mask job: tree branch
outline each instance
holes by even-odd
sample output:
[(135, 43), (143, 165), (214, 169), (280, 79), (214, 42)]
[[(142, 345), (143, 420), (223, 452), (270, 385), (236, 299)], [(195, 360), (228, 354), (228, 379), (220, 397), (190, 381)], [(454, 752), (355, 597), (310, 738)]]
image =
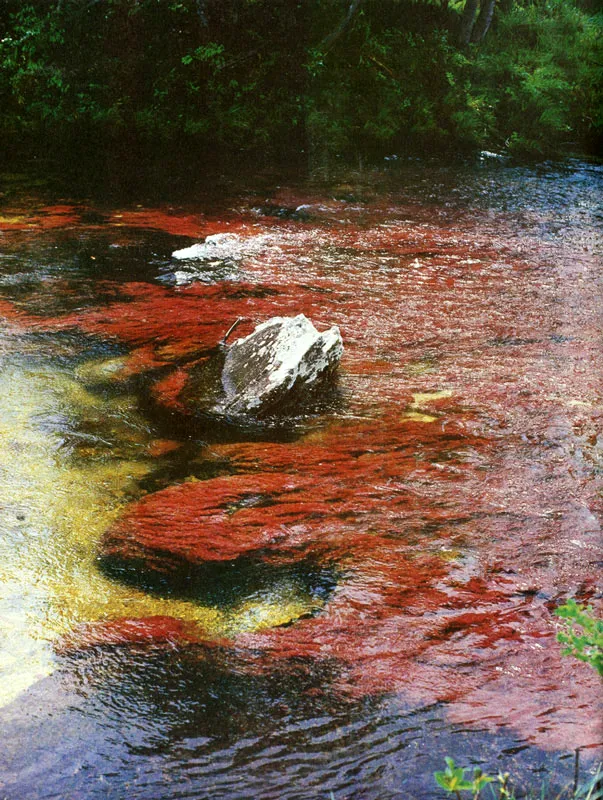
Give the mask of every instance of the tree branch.
[(399, 80), (398, 76), (385, 64), (373, 56), (368, 56), (369, 60), (372, 62), (388, 75), (395, 80)]

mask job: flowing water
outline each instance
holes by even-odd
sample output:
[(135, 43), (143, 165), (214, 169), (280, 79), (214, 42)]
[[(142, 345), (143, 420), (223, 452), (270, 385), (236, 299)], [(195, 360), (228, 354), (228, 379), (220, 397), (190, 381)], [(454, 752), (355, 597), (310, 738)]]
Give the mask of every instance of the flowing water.
[[(432, 774), (449, 754), (464, 765), (513, 772), (519, 795), (544, 783), (555, 797), (573, 782), (574, 749), (580, 747), (582, 778), (592, 772), (603, 747), (600, 682), (589, 666), (561, 655), (553, 609), (572, 596), (601, 610), (601, 512), (603, 508), (603, 275), (601, 270), (602, 168), (582, 162), (527, 168), (486, 161), (478, 166), (446, 167), (407, 163), (331, 181), (262, 181), (191, 187), (185, 200), (126, 203), (64, 191), (19, 175), (4, 176), (0, 224), (0, 716), (4, 733), (0, 764), (2, 798), (331, 798), (427, 798), (437, 796)], [(218, 425), (195, 414), (195, 371), (239, 316), (241, 336), (270, 316), (305, 313), (320, 329), (338, 323), (346, 346), (337, 383), (313, 408), (280, 424)], [(232, 234), (209, 242), (201, 259), (174, 259), (171, 254), (216, 233)]]

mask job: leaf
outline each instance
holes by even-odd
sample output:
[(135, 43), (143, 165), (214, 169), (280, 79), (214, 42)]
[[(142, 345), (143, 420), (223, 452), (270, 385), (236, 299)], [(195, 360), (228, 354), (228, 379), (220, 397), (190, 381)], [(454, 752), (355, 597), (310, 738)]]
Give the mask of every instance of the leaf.
[(444, 757), (448, 768), (443, 772), (439, 771), (434, 773), (434, 777), (438, 784), (449, 793), (453, 793), (472, 789), (472, 783), (465, 778), (465, 769), (461, 767), (457, 767), (454, 761), (451, 757)]
[(434, 773), (434, 777), (439, 786), (446, 790), (448, 792), (452, 793), (454, 790), (450, 788), (449, 783), (449, 779), (446, 773), (441, 771), (439, 771)]

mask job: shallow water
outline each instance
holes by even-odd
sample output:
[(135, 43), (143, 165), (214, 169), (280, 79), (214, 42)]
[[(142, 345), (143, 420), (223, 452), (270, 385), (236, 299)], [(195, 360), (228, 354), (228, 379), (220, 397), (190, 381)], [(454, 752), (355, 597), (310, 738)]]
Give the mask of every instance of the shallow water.
[[(601, 168), (573, 162), (530, 168), (491, 164), (446, 168), (407, 163), (341, 180), (231, 185), (219, 193), (192, 186), (185, 203), (134, 205), (72, 195), (12, 177), (0, 213), (0, 479), (1, 571), (0, 714), (9, 744), (1, 757), (4, 797), (269, 798), (433, 798), (433, 772), (448, 754), (465, 764), (513, 771), (520, 788), (548, 782), (558, 794), (573, 778), (573, 749), (581, 746), (584, 777), (601, 754), (600, 683), (588, 666), (560, 656), (553, 609), (571, 595), (600, 609), (603, 383), (600, 366), (603, 319), (601, 257)], [(283, 425), (217, 426), (196, 415), (188, 376), (239, 316), (241, 336), (270, 316), (304, 313), (320, 327), (338, 323), (346, 345), (338, 385), (315, 410)], [(201, 260), (175, 260), (170, 253), (220, 232), (235, 234)]]

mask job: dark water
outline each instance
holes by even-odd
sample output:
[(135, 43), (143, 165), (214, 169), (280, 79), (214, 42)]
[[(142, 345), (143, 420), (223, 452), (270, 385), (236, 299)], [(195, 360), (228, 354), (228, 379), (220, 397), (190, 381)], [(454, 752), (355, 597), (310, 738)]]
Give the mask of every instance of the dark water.
[[(581, 162), (527, 168), (486, 161), (474, 168), (392, 164), (384, 171), (302, 182), (261, 176), (209, 186), (194, 178), (185, 198), (126, 202), (12, 175), (4, 177), (0, 225), (0, 490), (2, 639), (0, 643), (3, 798), (25, 798), (426, 798), (438, 796), (432, 776), (448, 754), (464, 765), (512, 772), (520, 797), (530, 790), (555, 798), (573, 782), (573, 750), (579, 746), (584, 780), (601, 757), (601, 684), (589, 666), (560, 655), (553, 609), (570, 596), (601, 609), (603, 275), (601, 270), (602, 168)], [(304, 313), (320, 328), (338, 323), (346, 346), (337, 386), (313, 409), (282, 425), (220, 426), (195, 414), (191, 375), (239, 316), (241, 336), (270, 316)], [(171, 253), (218, 233), (232, 234), (196, 259), (175, 260)]]

